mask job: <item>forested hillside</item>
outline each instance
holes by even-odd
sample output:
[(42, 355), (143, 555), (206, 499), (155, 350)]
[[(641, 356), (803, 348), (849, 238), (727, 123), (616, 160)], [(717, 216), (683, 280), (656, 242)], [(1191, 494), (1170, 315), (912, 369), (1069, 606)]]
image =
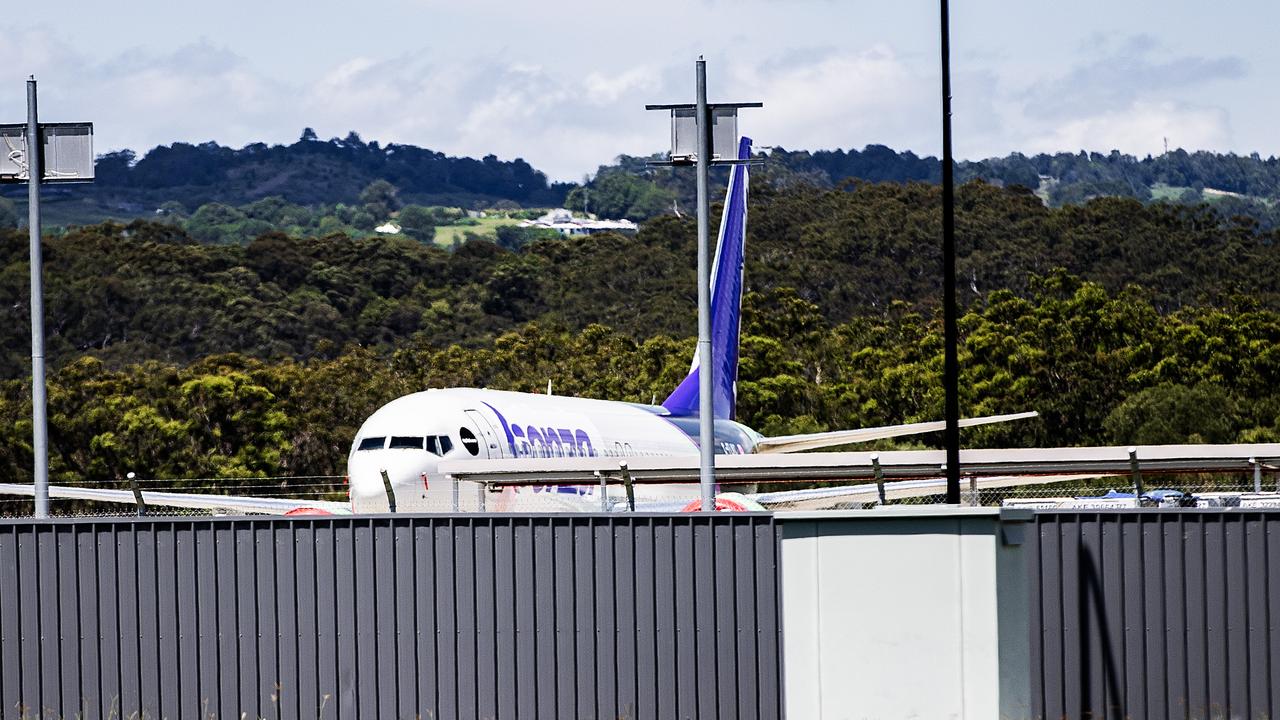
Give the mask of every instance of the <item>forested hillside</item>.
[[(695, 177), (689, 168), (656, 168), (646, 164), (651, 158), (623, 156), (599, 169), (587, 183), (554, 183), (522, 159), (452, 157), (412, 145), (364, 142), (356, 132), (322, 141), (309, 127), (294, 144), (254, 143), (238, 149), (212, 143), (160, 145), (141, 155), (127, 150), (99, 156), (94, 184), (51, 186), (45, 191), (46, 226), (55, 227), (160, 216), (196, 216), (203, 206), (212, 205), (205, 213), (223, 217), (228, 207), (254, 218), (248, 207), (263, 202), (292, 206), (328, 224), (321, 231), (368, 230), (387, 217), (362, 217), (364, 191), (374, 183), (390, 183), (406, 205), (459, 207), (465, 209), (567, 206), (608, 217), (641, 220), (693, 210)], [(957, 163), (958, 181), (981, 179), (998, 186), (1025, 186), (1051, 207), (1080, 203), (1096, 197), (1129, 197), (1145, 202), (1188, 204), (1212, 201), (1226, 213), (1250, 216), (1267, 228), (1280, 226), (1280, 159), (1178, 150), (1143, 159), (1117, 152), (1020, 155)], [(872, 144), (862, 149), (816, 150), (761, 149), (755, 179), (783, 189), (805, 184), (828, 189), (850, 179), (874, 182), (939, 182), (939, 160)], [(18, 224), (24, 195), (21, 187), (8, 186), (0, 189), (0, 229)], [(723, 183), (726, 172), (720, 168), (712, 175)], [(224, 240), (243, 240), (243, 234), (232, 234)]]
[[(1250, 216), (1269, 229), (1280, 225), (1280, 159), (1178, 150), (1155, 157), (1138, 158), (1115, 151), (1105, 154), (1080, 152), (1026, 156), (1016, 152), (1006, 157), (956, 163), (957, 182), (981, 179), (998, 186), (1025, 186), (1051, 207), (1079, 204), (1098, 197), (1126, 197), (1142, 201), (1194, 204), (1206, 201), (1218, 205), (1224, 214)], [(940, 161), (872, 144), (861, 150), (790, 151), (777, 147), (759, 155), (762, 164), (754, 176), (779, 188), (806, 185), (829, 188), (851, 179), (875, 182), (940, 182)], [(649, 158), (623, 157), (614, 164), (600, 167), (591, 182), (570, 191), (566, 206), (576, 209), (588, 208), (606, 215), (641, 220), (679, 208), (694, 208), (695, 178), (688, 170), (648, 166)]]
[[(535, 240), (514, 250), (474, 239), (452, 252), (407, 239), (262, 235), (244, 245), (202, 245), (171, 224), (142, 222), (81, 227), (46, 241), (46, 300), (54, 474), (62, 481), (101, 481), (132, 469), (149, 478), (340, 473), (353, 430), (374, 407), (399, 394), (430, 386), (471, 385), (536, 391), (551, 380), (559, 392), (644, 402), (665, 395), (686, 371), (694, 334), (693, 220), (663, 215), (645, 224), (638, 235)], [(1053, 209), (1027, 190), (971, 182), (958, 193), (965, 413), (1041, 410), (1042, 420), (966, 434), (973, 444), (1149, 442), (1280, 438), (1280, 263), (1275, 232), (1207, 205), (1149, 204), (1114, 197)], [(941, 415), (938, 255), (939, 189), (926, 183), (856, 183), (837, 189), (755, 183), (751, 194), (740, 418), (767, 432), (814, 430), (927, 419)], [(4, 354), (0, 360), (0, 478), (23, 478), (30, 473), (26, 235), (0, 231), (0, 292)]]
[[(144, 222), (90, 226), (48, 239), (46, 256), (49, 357), (56, 364), (90, 353), (115, 365), (147, 359), (187, 362), (212, 353), (235, 351), (263, 359), (333, 357), (348, 343), (386, 351), (411, 338), (434, 346), (481, 345), (529, 320), (561, 324), (572, 330), (603, 322), (634, 338), (694, 333), (694, 220), (664, 216), (647, 223), (636, 237), (613, 235), (537, 240), (516, 251), (478, 240), (451, 252), (403, 238), (294, 237), (269, 232), (244, 245), (201, 245), (175, 226)], [(958, 192), (961, 299), (970, 304), (1001, 288), (1025, 296), (1032, 278), (1061, 268), (1116, 293), (1130, 283), (1143, 287), (1156, 311), (1166, 314), (1187, 306), (1219, 306), (1243, 295), (1265, 308), (1280, 310), (1280, 260), (1274, 231), (1261, 231), (1248, 219), (1222, 217), (1211, 206), (1145, 205), (1132, 200), (1102, 199), (1084, 205), (1049, 209), (1027, 192), (970, 182)], [(833, 323), (882, 314), (896, 301), (924, 310), (938, 301), (939, 192), (935, 185), (859, 184), (847, 190), (753, 188), (746, 274), (749, 289), (765, 294), (789, 288)], [(9, 230), (0, 249), (1, 377), (26, 373), (26, 236)]]
[[(304, 206), (359, 204), (361, 192), (377, 180), (394, 184), (406, 202), (424, 205), (484, 206), (503, 201), (518, 205), (540, 207), (560, 205), (570, 186), (548, 182), (546, 176), (521, 159), (503, 161), (491, 155), (480, 159), (457, 157), (410, 145), (366, 143), (354, 132), (341, 139), (320, 140), (308, 127), (297, 142), (286, 146), (255, 143), (236, 150), (210, 142), (198, 144), (178, 143), (154, 148), (141, 157), (129, 149), (99, 156), (93, 184), (56, 186), (47, 188), (48, 210), (54, 214), (55, 224), (95, 222), (102, 219), (150, 216), (167, 204), (189, 214), (208, 202), (240, 207), (269, 197)], [(26, 195), (20, 187), (6, 191), (15, 200), (21, 201)], [(0, 227), (6, 224), (0, 208)]]
[[(693, 341), (661, 334), (640, 340), (598, 324), (576, 331), (528, 323), (480, 347), (436, 347), (410, 340), (388, 355), (352, 345), (332, 359), (262, 361), (237, 353), (208, 356), (190, 364), (153, 361), (114, 368), (89, 354), (61, 367), (50, 378), (51, 468), (57, 482), (109, 482), (132, 470), (149, 479), (341, 474), (355, 429), (373, 410), (390, 399), (422, 388), (460, 385), (538, 391), (551, 379), (560, 393), (645, 402), (664, 397), (687, 371)], [(961, 320), (962, 409), (973, 414), (1035, 409), (1043, 414), (1038, 420), (966, 431), (965, 442), (972, 446), (1050, 444), (1280, 441), (1280, 312), (1255, 308), (1189, 309), (1162, 316), (1137, 289), (1116, 294), (1060, 273), (1035, 283), (1027, 299), (1000, 290), (973, 307)], [(884, 315), (830, 324), (815, 307), (787, 291), (751, 296), (745, 316), (739, 418), (767, 433), (809, 431), (932, 419), (942, 414), (940, 321), (897, 305)], [(0, 381), (0, 477), (30, 478), (30, 409), (26, 382)]]

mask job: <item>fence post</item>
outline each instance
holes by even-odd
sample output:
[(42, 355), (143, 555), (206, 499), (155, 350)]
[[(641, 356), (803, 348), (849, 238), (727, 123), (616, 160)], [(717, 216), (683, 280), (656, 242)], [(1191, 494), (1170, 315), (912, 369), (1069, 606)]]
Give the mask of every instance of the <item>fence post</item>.
[(871, 456), (878, 494), (879, 504), (882, 506), (886, 504), (886, 493), (882, 467), (881, 467), (878, 453)]
[(1143, 493), (1143, 481), (1137, 455), (1137, 449), (1134, 447), (1129, 447), (1129, 455), (1133, 488), (1135, 504), (1135, 507), (1141, 507), (1141, 497)]
[(137, 507), (137, 512), (138, 516), (142, 517), (147, 515), (147, 507), (135, 473), (131, 471), (125, 475), (131, 485)]
[(624, 460), (619, 462), (620, 469), (626, 492), (628, 508), (630, 512), (635, 512), (635, 501), (633, 481), (629, 469), (628, 463)]

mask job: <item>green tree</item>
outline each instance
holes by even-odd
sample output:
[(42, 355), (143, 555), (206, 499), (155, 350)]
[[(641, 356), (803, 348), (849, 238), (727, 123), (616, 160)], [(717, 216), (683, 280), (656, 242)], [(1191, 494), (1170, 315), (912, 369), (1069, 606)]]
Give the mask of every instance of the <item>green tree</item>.
[(430, 242), (434, 239), (435, 229), (435, 215), (430, 209), (417, 205), (407, 205), (400, 210), (397, 217), (398, 222), (403, 232), (410, 237), (423, 242)]
[(1236, 403), (1223, 387), (1204, 383), (1190, 387), (1178, 384), (1164, 383), (1138, 392), (1120, 403), (1106, 418), (1104, 427), (1114, 442), (1124, 444), (1225, 443), (1235, 440), (1239, 428)]
[(386, 180), (375, 180), (364, 188), (359, 195), (359, 201), (366, 211), (375, 217), (384, 220), (390, 217), (393, 212), (400, 208), (397, 188)]

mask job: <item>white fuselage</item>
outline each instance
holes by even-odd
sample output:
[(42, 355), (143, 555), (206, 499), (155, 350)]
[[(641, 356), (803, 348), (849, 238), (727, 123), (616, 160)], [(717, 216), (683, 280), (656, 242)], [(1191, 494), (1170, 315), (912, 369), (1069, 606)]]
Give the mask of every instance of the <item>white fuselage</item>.
[[(383, 471), (394, 489), (397, 511), (446, 512), (454, 508), (454, 488), (436, 473), (440, 460), (605, 456), (620, 457), (697, 454), (697, 444), (671, 420), (643, 406), (620, 402), (469, 388), (428, 390), (398, 398), (379, 409), (363, 423), (354, 439), (347, 464), (353, 512), (385, 512), (389, 507)], [(484, 499), (486, 509), (558, 510), (599, 508), (594, 488), (540, 488), (489, 496)], [(479, 488), (459, 489), (461, 509), (478, 509), (481, 501)], [(648, 490), (646, 494), (659, 492), (671, 498), (697, 496), (696, 487), (670, 487)]]

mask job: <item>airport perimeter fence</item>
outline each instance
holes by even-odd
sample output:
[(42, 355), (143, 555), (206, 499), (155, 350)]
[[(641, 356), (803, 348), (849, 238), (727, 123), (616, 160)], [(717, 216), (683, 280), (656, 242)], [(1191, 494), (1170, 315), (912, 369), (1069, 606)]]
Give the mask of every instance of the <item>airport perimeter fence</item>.
[(780, 526), (767, 514), (723, 514), (711, 516), (504, 515), (252, 518), (0, 521), (0, 718), (264, 718), (629, 718), (780, 718), (782, 711), (778, 554)]
[[(74, 482), (71, 486), (131, 493), (134, 487), (146, 493), (157, 492), (238, 495), (266, 498), (297, 498), (303, 501), (345, 502), (348, 498), (346, 478), (340, 475), (311, 475), (307, 476), (168, 478), (139, 478), (135, 481), (121, 480), (80, 484)], [(52, 498), (50, 502), (50, 515), (54, 517), (83, 518), (105, 518), (138, 516), (136, 504)], [(34, 511), (34, 503), (31, 497), (0, 495), (0, 518), (30, 517)], [(178, 507), (152, 501), (147, 506), (148, 514), (169, 517), (207, 517), (217, 514), (214, 510)]]
[[(0, 718), (337, 718), (372, 717), (780, 718), (783, 681), (780, 562), (785, 515), (723, 513), (716, 515), (493, 515), (339, 517), (0, 521)], [(1280, 511), (1213, 509), (1038, 511), (1026, 541), (1033, 709), (1040, 720), (1280, 718)]]

